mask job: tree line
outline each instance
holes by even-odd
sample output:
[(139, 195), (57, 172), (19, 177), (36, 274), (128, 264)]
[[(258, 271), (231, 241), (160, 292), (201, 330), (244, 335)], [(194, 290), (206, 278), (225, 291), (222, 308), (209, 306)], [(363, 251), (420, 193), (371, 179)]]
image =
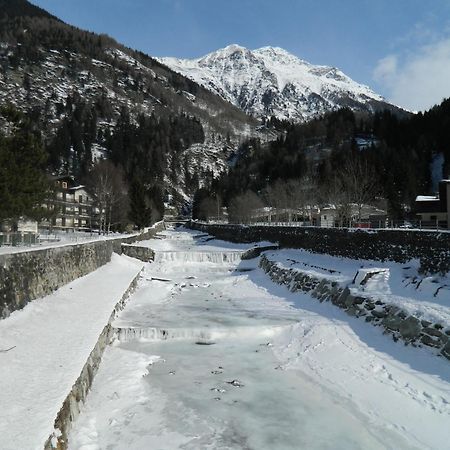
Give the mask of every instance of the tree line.
[[(273, 119), (266, 120), (265, 125), (279, 130), (280, 136), (277, 140), (264, 144), (255, 139), (244, 142), (238, 150), (239, 156), (229, 171), (194, 198), (194, 217), (205, 217), (208, 194), (211, 199), (220, 197), (223, 204), (232, 211), (248, 209), (251, 197), (255, 205), (270, 205), (281, 202), (286, 196), (281, 193), (281, 185), (291, 193), (291, 203), (302, 206), (305, 191), (315, 194), (306, 201), (311, 204), (357, 204), (360, 211), (363, 203), (376, 203), (382, 198), (386, 200), (389, 216), (393, 219), (403, 219), (414, 213), (414, 201), (418, 194), (431, 194), (433, 189), (430, 166), (434, 157), (440, 153), (445, 157), (441, 177), (450, 174), (450, 99), (445, 101), (426, 112), (401, 118), (388, 111), (371, 114), (353, 112), (347, 108), (332, 112), (304, 124), (290, 124)], [(278, 192), (276, 202), (270, 199), (274, 197), (270, 192)]]
[[(141, 229), (158, 220), (164, 215), (164, 203), (166, 196), (167, 180), (176, 181), (181, 169), (180, 153), (194, 143), (204, 142), (203, 128), (199, 120), (184, 113), (146, 116), (141, 115), (133, 119), (128, 108), (123, 108), (113, 127), (98, 126), (102, 115), (102, 102), (86, 103), (82, 98), (69, 96), (64, 107), (65, 115), (53, 136), (45, 141), (39, 129), (39, 114), (24, 114), (11, 106), (3, 108), (0, 115), (8, 129), (6, 134), (0, 134), (1, 185), (0, 189), (1, 219), (25, 216), (39, 219), (45, 217), (46, 211), (40, 207), (51, 192), (50, 175), (70, 175), (86, 186), (93, 196), (100, 213), (100, 223), (104, 231), (123, 230), (130, 222)], [(93, 158), (93, 145), (104, 150), (99, 160)]]

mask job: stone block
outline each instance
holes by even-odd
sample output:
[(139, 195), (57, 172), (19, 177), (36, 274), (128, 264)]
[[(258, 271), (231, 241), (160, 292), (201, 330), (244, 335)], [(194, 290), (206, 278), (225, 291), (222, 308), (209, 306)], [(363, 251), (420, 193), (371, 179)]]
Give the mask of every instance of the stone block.
[(441, 352), (443, 356), (450, 360), (450, 342), (448, 342), (444, 347)]
[(436, 348), (438, 348), (442, 345), (439, 339), (434, 339), (431, 337), (427, 335), (423, 335), (421, 338), (421, 342), (425, 345)]
[(419, 338), (422, 327), (419, 320), (413, 316), (409, 316), (409, 317), (402, 321), (399, 326), (399, 331), (403, 339), (410, 340)]
[[(403, 319), (397, 316), (393, 315), (388, 315), (383, 319), (382, 324), (386, 329), (393, 331), (399, 331), (401, 323), (402, 323)], [(374, 315), (375, 310), (371, 313)]]
[(364, 308), (369, 311), (373, 311), (375, 308), (375, 307), (374, 303), (370, 302), (371, 301), (366, 301), (364, 305)]
[(427, 334), (431, 336), (437, 337), (439, 338), (444, 335), (443, 334), (442, 332), (434, 328), (430, 327), (427, 327), (422, 330), (422, 331)]
[(376, 317), (378, 319), (383, 319), (388, 316), (386, 311), (380, 311), (374, 310), (371, 312), (372, 316)]

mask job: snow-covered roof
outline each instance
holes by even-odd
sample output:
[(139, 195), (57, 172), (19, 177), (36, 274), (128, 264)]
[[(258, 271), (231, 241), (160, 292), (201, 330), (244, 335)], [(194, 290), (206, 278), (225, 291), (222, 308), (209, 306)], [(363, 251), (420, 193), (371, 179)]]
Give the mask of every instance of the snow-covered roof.
[(75, 191), (78, 190), (85, 189), (85, 185), (79, 185), (77, 186), (72, 187), (69, 189)]
[(430, 196), (420, 195), (416, 197), (416, 202), (437, 201), (439, 201), (439, 198), (436, 196)]

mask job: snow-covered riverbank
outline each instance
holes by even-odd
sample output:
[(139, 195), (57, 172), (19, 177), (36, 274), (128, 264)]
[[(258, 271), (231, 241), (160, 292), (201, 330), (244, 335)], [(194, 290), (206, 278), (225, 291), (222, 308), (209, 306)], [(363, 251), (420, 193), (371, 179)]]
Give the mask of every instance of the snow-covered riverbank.
[(54, 432), (54, 422), (72, 388), (96, 344), (115, 307), (138, 274), (144, 265), (137, 260), (113, 254), (112, 261), (97, 270), (66, 285), (48, 296), (29, 303), (23, 310), (13, 312), (8, 318), (0, 321), (0, 407), (0, 446), (1, 450), (26, 449), (42, 449), (50, 435)]
[(171, 252), (171, 258), (161, 258), (148, 265), (140, 287), (113, 326), (121, 329), (121, 340), (107, 350), (84, 411), (75, 425), (70, 441), (72, 449), (117, 448), (142, 449), (210, 448), (259, 449), (317, 448), (446, 448), (450, 437), (450, 373), (447, 362), (423, 351), (402, 346), (386, 338), (379, 330), (346, 315), (329, 304), (322, 304), (304, 294), (293, 294), (269, 281), (255, 263), (214, 257), (209, 260), (204, 255), (241, 251), (247, 247), (212, 241), (202, 244), (193, 238), (193, 232), (169, 233), (166, 239), (146, 243), (157, 251)]

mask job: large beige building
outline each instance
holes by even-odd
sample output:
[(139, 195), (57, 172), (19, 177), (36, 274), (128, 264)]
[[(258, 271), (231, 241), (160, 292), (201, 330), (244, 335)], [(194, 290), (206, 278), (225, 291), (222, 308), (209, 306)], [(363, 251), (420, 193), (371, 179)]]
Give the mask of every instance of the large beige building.
[(53, 195), (47, 202), (46, 207), (54, 212), (52, 217), (46, 221), (42, 222), (40, 226), (54, 229), (70, 231), (87, 231), (92, 229), (93, 225), (95, 211), (93, 205), (93, 199), (84, 186), (77, 184), (71, 176), (56, 177), (53, 181)]

